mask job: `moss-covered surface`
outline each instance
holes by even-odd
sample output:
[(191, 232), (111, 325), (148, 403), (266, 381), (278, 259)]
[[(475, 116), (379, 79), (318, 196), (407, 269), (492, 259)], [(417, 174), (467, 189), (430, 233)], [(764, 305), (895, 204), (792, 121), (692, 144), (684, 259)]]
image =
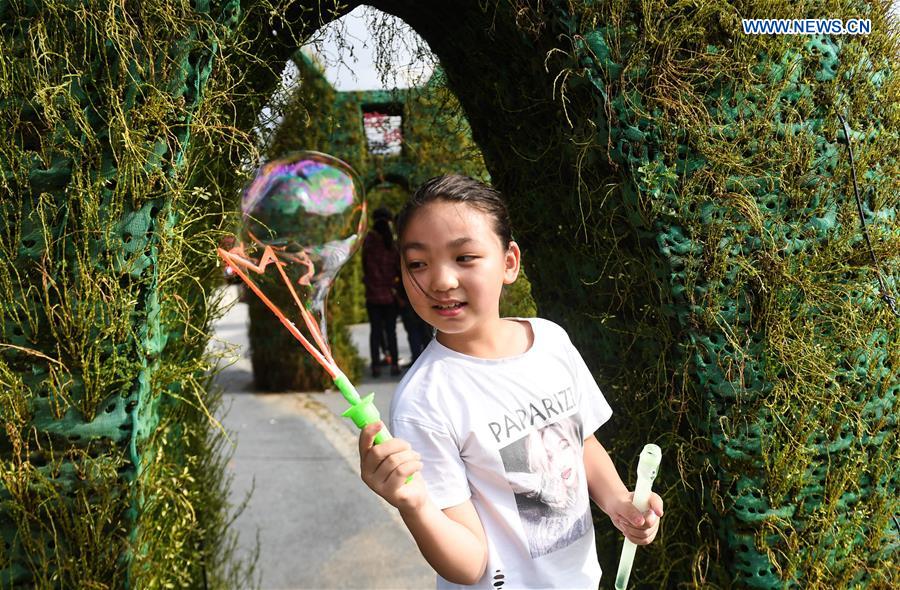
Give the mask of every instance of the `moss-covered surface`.
[[(512, 201), (516, 237), (529, 255), (527, 268), (541, 313), (567, 327), (618, 413), (601, 437), (629, 481), (639, 447), (650, 440), (664, 447), (659, 488), (668, 502), (659, 541), (638, 554), (633, 584), (646, 587), (889, 588), (898, 586), (898, 374), (900, 323), (881, 297), (878, 274), (895, 297), (900, 259), (897, 34), (885, 18), (887, 4), (855, 2), (518, 2), (376, 0), (372, 4), (405, 19), (433, 48), (472, 129), (491, 179)], [(206, 414), (216, 399), (206, 392), (208, 361), (202, 360), (211, 306), (206, 297), (218, 276), (212, 252), (223, 217), (256, 153), (247, 133), (285, 61), (311, 31), (353, 8), (322, 3), (179, 3), (0, 2), (0, 191), (0, 289), (2, 293), (0, 521), (2, 584), (45, 587), (163, 587), (242, 586), (222, 563), (224, 531), (221, 466), (210, 451), (218, 440)], [(743, 36), (740, 17), (872, 18), (873, 34), (856, 37)], [(875, 263), (860, 231), (847, 148), (836, 114), (846, 115)], [(604, 570), (613, 572), (619, 539), (601, 519), (597, 539)]]
[[(898, 441), (896, 428), (900, 323), (880, 296), (876, 271), (859, 228), (847, 154), (836, 113), (847, 114), (864, 207), (881, 273), (894, 295), (900, 240), (897, 218), (898, 78), (890, 68), (898, 49), (881, 7), (854, 3), (808, 4), (614, 2), (568, 3), (503, 3), (420, 14), (412, 3), (383, 2), (420, 32), (437, 54), (468, 117), (494, 182), (511, 197), (519, 239), (531, 255), (530, 275), (540, 312), (566, 326), (590, 363), (618, 414), (601, 436), (629, 481), (640, 446), (655, 441), (665, 449), (659, 487), (668, 503), (659, 542), (639, 553), (634, 580), (649, 587), (890, 587), (897, 584)], [(780, 16), (869, 17), (874, 33), (866, 38), (753, 37), (741, 34), (740, 17), (765, 17)], [(619, 539), (601, 518), (597, 538), (605, 571), (614, 571)]]
[[(216, 298), (210, 294), (222, 275), (211, 255), (235, 180), (234, 161), (253, 153), (253, 145), (234, 126), (235, 101), (250, 101), (227, 93), (248, 84), (233, 77), (245, 58), (241, 46), (257, 36), (252, 26), (241, 25), (238, 2), (179, 4), (152, 1), (128, 6), (97, 2), (0, 2), (0, 173), (0, 406), (4, 428), (0, 436), (0, 587), (77, 588), (252, 587), (250, 565), (229, 562), (234, 539), (229, 533), (224, 440), (211, 416), (219, 398), (209, 388), (212, 359), (203, 357)], [(218, 59), (225, 65), (209, 80)]]

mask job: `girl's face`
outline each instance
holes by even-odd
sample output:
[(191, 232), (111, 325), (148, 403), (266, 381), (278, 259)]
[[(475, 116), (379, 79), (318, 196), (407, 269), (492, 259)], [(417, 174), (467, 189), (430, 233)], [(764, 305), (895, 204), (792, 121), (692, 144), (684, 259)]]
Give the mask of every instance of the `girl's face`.
[(565, 487), (570, 489), (578, 486), (578, 462), (579, 458), (577, 450), (567, 438), (555, 428), (549, 427), (544, 430), (543, 441), (547, 454), (551, 472), (554, 476), (559, 478)]
[(406, 223), (400, 245), (404, 271), (402, 275), (404, 286), (414, 309), (423, 319), (438, 330), (437, 338), (443, 345), (460, 352), (472, 350), (470, 345), (495, 334), (499, 315), (499, 300), (503, 284), (511, 284), (517, 277), (520, 260), (519, 247), (513, 242), (504, 246), (493, 228), (493, 217), (467, 204), (439, 200), (419, 208)]

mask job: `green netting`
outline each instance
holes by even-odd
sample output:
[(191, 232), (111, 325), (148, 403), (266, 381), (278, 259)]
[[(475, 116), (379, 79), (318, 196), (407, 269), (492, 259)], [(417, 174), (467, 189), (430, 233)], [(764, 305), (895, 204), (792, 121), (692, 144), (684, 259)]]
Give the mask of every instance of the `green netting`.
[[(884, 59), (877, 66), (861, 45), (828, 36), (760, 44), (749, 76), (695, 78), (663, 99), (655, 85), (679, 67), (644, 52), (651, 43), (630, 27), (601, 27), (585, 35), (578, 47), (587, 77), (602, 97), (609, 113), (598, 121), (607, 129), (610, 158), (628, 177), (623, 192), (631, 225), (656, 241), (663, 264), (656, 269), (658, 279), (668, 286), (671, 306), (665, 311), (685, 333), (678, 350), (688, 367), (687, 382), (700, 396), (699, 412), (689, 418), (709, 444), (703, 460), (713, 469), (713, 483), (704, 492), (704, 503), (724, 548), (717, 558), (730, 564), (730, 583), (750, 588), (881, 586), (894, 575), (899, 533), (892, 519), (899, 509), (894, 491), (898, 476), (896, 424), (898, 379), (895, 354), (887, 349), (897, 326), (879, 292), (876, 269), (865, 266), (865, 241), (853, 214), (847, 141), (836, 115), (855, 108), (856, 129), (850, 139), (858, 158), (875, 143), (896, 154), (897, 136), (874, 102), (862, 102), (859, 92), (879, 93), (892, 68)], [(887, 198), (896, 179), (896, 158), (866, 158), (864, 213), (886, 271), (895, 268), (897, 246), (896, 199)], [(689, 59), (712, 68), (725, 61), (722, 46), (711, 45)], [(860, 84), (868, 90), (847, 91), (849, 83)], [(682, 125), (667, 130), (662, 121)]]
[[(213, 519), (201, 526), (177, 516), (138, 525), (171, 483), (159, 474), (198, 463), (175, 450), (158, 426), (176, 416), (199, 431), (180, 438), (181, 449), (203, 454), (213, 464), (208, 413), (171, 403), (179, 389), (197, 396), (204, 371), (194, 337), (166, 346), (180, 326), (177, 277), (161, 275), (160, 266), (174, 267), (169, 256), (181, 237), (172, 228), (190, 208), (181, 198), (190, 129), (219, 48), (217, 38), (236, 24), (240, 4), (196, 2), (194, 6), (145, 3), (139, 10), (106, 3), (0, 2), (0, 121), (9, 132), (0, 143), (0, 294), (0, 376), (4, 430), (0, 438), (0, 538), (0, 586), (73, 587), (159, 587), (174, 578), (199, 580), (204, 564), (186, 564), (174, 573), (148, 567), (162, 558), (207, 551), (193, 537), (186, 547), (158, 548), (159, 538), (183, 537), (183, 531), (215, 529), (219, 486), (193, 497), (194, 506), (172, 507), (172, 515), (201, 512)], [(192, 467), (195, 478), (206, 479), (210, 466)], [(190, 301), (197, 310), (204, 306), (202, 293)], [(160, 382), (161, 374), (178, 380), (177, 386)], [(208, 540), (214, 554), (222, 542)], [(184, 494), (197, 492), (186, 480)], [(190, 300), (189, 290), (181, 285), (180, 294)]]

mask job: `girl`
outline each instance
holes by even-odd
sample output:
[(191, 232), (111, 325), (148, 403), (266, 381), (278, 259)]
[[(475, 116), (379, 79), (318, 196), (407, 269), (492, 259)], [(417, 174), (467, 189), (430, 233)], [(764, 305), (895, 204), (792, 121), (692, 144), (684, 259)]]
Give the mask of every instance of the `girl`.
[(520, 265), (520, 247), (512, 240), (506, 206), (496, 191), (472, 179), (451, 174), (429, 180), (418, 189), (399, 216), (398, 224), (403, 282), (413, 308), (436, 329), (436, 336), (400, 383), (391, 404), (391, 430), (396, 438), (373, 447), (380, 423), (365, 428), (359, 438), (362, 477), (368, 486), (397, 508), (426, 560), (437, 572), (439, 589), (473, 585), (479, 588), (597, 588), (601, 573), (596, 553), (588, 496), (609, 516), (615, 526), (636, 544), (647, 544), (656, 537), (663, 501), (654, 493), (646, 516), (637, 511), (610, 458), (593, 434), (613, 413), (562, 327), (543, 319), (499, 318), (501, 287), (516, 280)]

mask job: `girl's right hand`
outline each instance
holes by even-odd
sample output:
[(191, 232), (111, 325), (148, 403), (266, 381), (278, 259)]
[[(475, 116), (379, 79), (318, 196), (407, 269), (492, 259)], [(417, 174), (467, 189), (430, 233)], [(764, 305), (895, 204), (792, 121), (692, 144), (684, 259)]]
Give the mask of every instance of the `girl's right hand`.
[[(409, 443), (401, 439), (392, 438), (378, 445), (374, 445), (374, 437), (383, 428), (383, 423), (379, 422), (367, 426), (360, 432), (359, 445), (361, 478), (370, 488), (402, 513), (418, 510), (426, 503), (427, 494), (421, 471), (423, 466), (420, 455), (413, 451)], [(411, 481), (407, 482), (408, 476), (414, 476)]]

